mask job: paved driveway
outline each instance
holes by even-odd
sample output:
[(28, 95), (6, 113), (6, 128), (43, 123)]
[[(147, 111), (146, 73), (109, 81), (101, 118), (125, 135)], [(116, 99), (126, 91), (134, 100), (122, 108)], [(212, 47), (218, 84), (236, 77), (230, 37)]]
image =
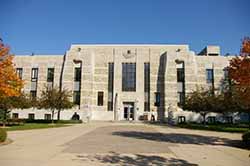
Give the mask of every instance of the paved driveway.
[(241, 136), (240, 134), (223, 133), (171, 128), (151, 125), (124, 123), (112, 123), (96, 122), (94, 123), (77, 125), (64, 128), (60, 128), (36, 130), (9, 132), (9, 137), (15, 141), (11, 144), (0, 147), (0, 166), (14, 166), (18, 165), (31, 166), (58, 166), (56, 165), (64, 166), (75, 165), (83, 166), (98, 165), (115, 166), (119, 165), (142, 166), (151, 165), (155, 166), (172, 165), (204, 165), (233, 166), (244, 165), (248, 166), (250, 162), (249, 156), (250, 152), (246, 150), (237, 147)]

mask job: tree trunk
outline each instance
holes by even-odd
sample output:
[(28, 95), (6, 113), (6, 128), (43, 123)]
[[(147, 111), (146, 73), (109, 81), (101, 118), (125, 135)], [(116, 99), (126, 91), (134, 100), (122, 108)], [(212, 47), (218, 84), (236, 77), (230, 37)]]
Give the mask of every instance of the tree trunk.
[(7, 126), (6, 125), (7, 117), (7, 110), (3, 110), (3, 127)]
[(203, 123), (205, 127), (206, 124), (206, 113), (204, 113), (202, 114), (203, 118)]
[(52, 124), (54, 124), (54, 110), (52, 110)]
[(59, 108), (57, 115), (57, 121), (61, 120), (60, 119), (60, 114), (61, 110)]

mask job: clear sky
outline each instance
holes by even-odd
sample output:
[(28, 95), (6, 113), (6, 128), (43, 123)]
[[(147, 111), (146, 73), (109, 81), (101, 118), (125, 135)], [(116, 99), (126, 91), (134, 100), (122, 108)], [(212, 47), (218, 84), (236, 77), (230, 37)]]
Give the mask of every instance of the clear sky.
[(207, 45), (220, 45), (223, 53), (239, 54), (241, 39), (245, 36), (250, 36), (250, 0), (0, 0), (0, 36), (7, 44), (11, 46), (12, 52), (16, 54), (30, 54), (33, 52), (36, 54), (64, 54), (69, 48), (71, 44), (100, 44), (104, 43), (127, 44), (141, 43), (156, 44), (188, 44), (192, 50), (198, 52)]

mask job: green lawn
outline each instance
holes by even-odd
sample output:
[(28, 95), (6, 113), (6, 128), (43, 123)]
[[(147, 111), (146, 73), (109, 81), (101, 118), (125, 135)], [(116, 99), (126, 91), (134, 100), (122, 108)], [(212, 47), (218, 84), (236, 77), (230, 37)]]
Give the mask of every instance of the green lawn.
[(62, 127), (66, 127), (71, 125), (63, 124), (44, 124), (40, 123), (42, 124), (36, 123), (25, 123), (27, 124), (19, 125), (11, 126), (6, 128), (6, 131), (10, 131), (23, 130), (38, 129), (51, 128)]
[(187, 124), (179, 124), (176, 126), (183, 128), (193, 129), (200, 130), (219, 131), (222, 132), (233, 132), (242, 133), (249, 130), (248, 126), (229, 125), (221, 124), (208, 125), (204, 126), (203, 124), (194, 124), (191, 123)]

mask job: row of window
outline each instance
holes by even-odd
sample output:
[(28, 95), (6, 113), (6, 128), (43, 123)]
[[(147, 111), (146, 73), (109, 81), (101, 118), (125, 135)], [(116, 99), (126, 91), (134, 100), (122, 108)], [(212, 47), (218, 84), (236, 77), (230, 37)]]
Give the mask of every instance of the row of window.
[[(48, 68), (47, 71), (47, 82), (53, 82), (54, 80), (54, 68)], [(38, 68), (32, 68), (31, 73), (31, 81), (37, 81), (38, 79)], [(22, 79), (23, 72), (23, 68), (16, 68), (16, 72), (20, 79)]]
[[(35, 114), (33, 113), (29, 113), (28, 115), (28, 119), (33, 120), (35, 119)], [(44, 114), (44, 119), (47, 120), (51, 120), (52, 118), (51, 114)], [(18, 119), (19, 118), (19, 114), (17, 113), (12, 113), (12, 118), (14, 119)]]

